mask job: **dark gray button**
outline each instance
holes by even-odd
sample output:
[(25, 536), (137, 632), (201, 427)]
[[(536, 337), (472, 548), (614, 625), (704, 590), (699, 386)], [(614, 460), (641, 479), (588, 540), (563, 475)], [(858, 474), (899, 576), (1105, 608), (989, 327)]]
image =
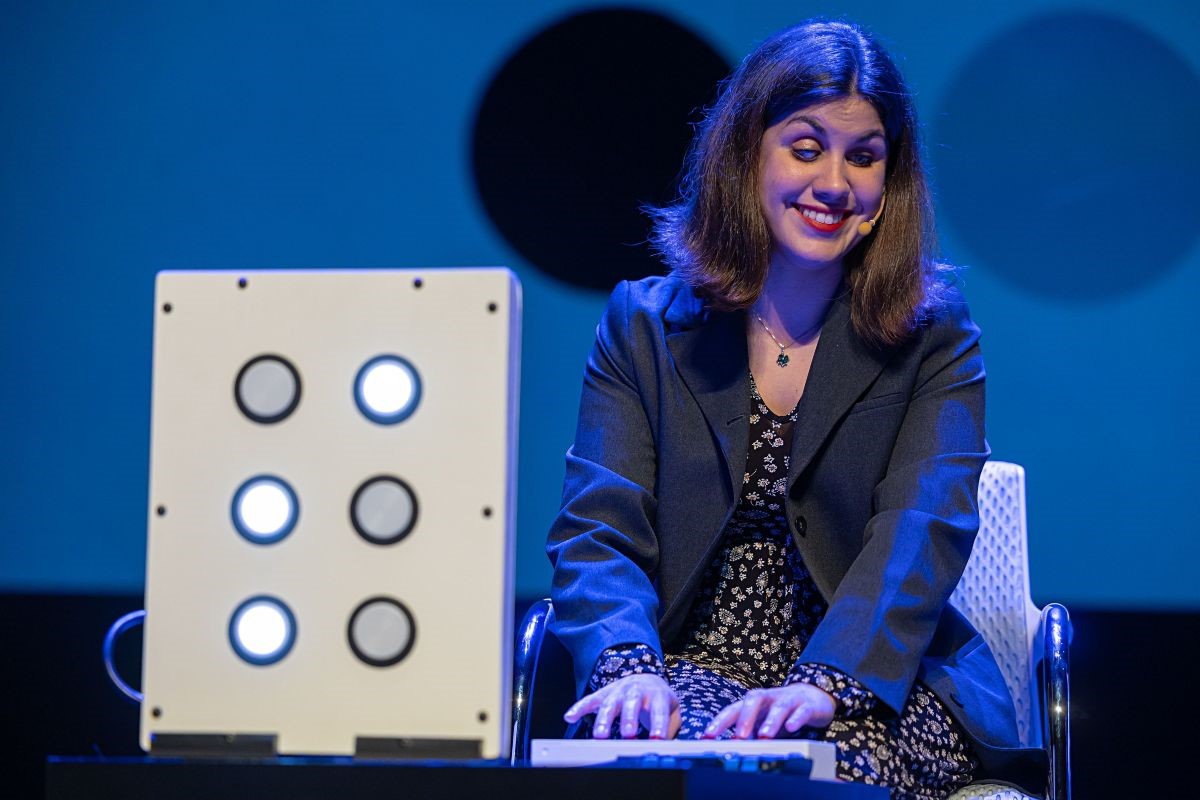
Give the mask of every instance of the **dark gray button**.
[(807, 523), (805, 517), (801, 515), (797, 515), (794, 519), (794, 524), (796, 532), (801, 536), (806, 536), (807, 530)]
[(353, 526), (363, 538), (374, 544), (385, 545), (397, 543), (407, 536), (415, 525), (418, 510), (416, 497), (411, 488), (401, 479), (390, 476), (377, 476), (362, 484), (356, 491), (352, 499), (350, 513)]
[(264, 424), (276, 423), (288, 417), (298, 405), (301, 389), (299, 374), (291, 363), (281, 357), (273, 355), (261, 355), (250, 360), (241, 368), (235, 380), (234, 392), (237, 405), (242, 412), (253, 421)]
[(349, 643), (354, 653), (367, 664), (378, 667), (391, 666), (403, 660), (412, 648), (415, 634), (415, 625), (411, 612), (400, 602), (392, 598), (380, 596), (368, 599), (359, 605), (351, 617), (348, 628)]

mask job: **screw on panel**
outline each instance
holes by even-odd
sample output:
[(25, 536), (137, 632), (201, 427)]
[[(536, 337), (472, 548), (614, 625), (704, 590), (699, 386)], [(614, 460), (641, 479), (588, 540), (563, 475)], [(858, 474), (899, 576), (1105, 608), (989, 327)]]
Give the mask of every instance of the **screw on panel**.
[(413, 285), (415, 289), (420, 289), (423, 285), (423, 279), (419, 277), (413, 279)]
[(247, 287), (248, 283), (247, 279), (244, 277), (240, 277), (238, 281), (238, 288), (243, 289)]
[(479, 722), (483, 723), (487, 721), (488, 717), (486, 711), (480, 711), (478, 714), (478, 718)]
[(162, 708), (157, 706), (152, 708), (151, 713), (152, 717), (157, 718), (161, 718), (163, 713)]
[(489, 506), (485, 506), (482, 510), (483, 516), (486, 518), (490, 518), (493, 513), (493, 509)]
[(490, 313), (495, 313), (498, 307), (497, 303), (493, 302), (490, 302), (487, 308)]
[(172, 310), (172, 304), (168, 302), (163, 304), (162, 309), (164, 313), (170, 313)]
[(158, 505), (156, 509), (157, 515), (161, 517), (166, 515), (167, 511), (166, 507), (162, 505)]

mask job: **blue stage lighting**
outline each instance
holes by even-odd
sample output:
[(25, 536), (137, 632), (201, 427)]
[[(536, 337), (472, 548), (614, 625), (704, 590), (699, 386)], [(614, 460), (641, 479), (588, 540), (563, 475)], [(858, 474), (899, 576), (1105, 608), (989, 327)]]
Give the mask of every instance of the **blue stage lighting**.
[(366, 664), (378, 667), (386, 667), (398, 663), (408, 655), (414, 644), (416, 631), (415, 622), (410, 611), (400, 602), (392, 598), (380, 596), (367, 599), (357, 607), (350, 618), (347, 631), (349, 645), (356, 656)]
[(268, 544), (276, 542), (287, 536), (295, 527), (299, 512), (298, 498), (292, 488), (280, 478), (268, 475), (260, 475), (245, 481), (235, 493), (232, 504), (232, 521), (238, 533), (254, 544)]
[(267, 595), (259, 595), (246, 600), (237, 607), (230, 619), (229, 628), (229, 637), (231, 645), (240, 658), (251, 664), (260, 666), (276, 663), (285, 657), (293, 646), (296, 636), (296, 624), (294, 615), (283, 601)]
[(396, 424), (408, 418), (415, 410), (421, 400), (421, 379), (415, 367), (404, 358), (394, 355), (380, 355), (367, 361), (358, 371), (355, 381), (354, 393), (357, 406), (366, 417), (379, 424)]

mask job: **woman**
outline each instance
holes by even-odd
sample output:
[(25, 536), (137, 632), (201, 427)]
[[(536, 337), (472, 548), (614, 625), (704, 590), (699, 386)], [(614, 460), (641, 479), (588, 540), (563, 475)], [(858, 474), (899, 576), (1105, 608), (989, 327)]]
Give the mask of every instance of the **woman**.
[(919, 156), (912, 98), (891, 60), (874, 39), (847, 22), (810, 21), (772, 36), (745, 60), (727, 82), (692, 144), (679, 202), (656, 212), (655, 239), (673, 274), (618, 286), (601, 321), (586, 373), (576, 440), (568, 453), (563, 505), (549, 536), (557, 635), (573, 655), (580, 700), (565, 714), (569, 723), (592, 719), (592, 736), (768, 737), (798, 735), (836, 742), (840, 777), (893, 787), (893, 797), (944, 797), (979, 774), (1019, 779), (1038, 772), (1030, 752), (1018, 750), (1014, 711), (988, 645), (946, 601), (961, 575), (977, 529), (976, 486), (985, 459), (983, 371), (976, 325), (932, 258), (932, 211)]

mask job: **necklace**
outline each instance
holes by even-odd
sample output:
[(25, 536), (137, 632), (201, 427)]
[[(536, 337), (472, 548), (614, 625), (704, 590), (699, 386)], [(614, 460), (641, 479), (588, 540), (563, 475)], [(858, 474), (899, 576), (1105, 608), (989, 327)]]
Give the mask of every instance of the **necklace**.
[(755, 317), (780, 351), (775, 363), (781, 368), (787, 367), (790, 362), (790, 359), (785, 350), (794, 345), (801, 339), (805, 338), (820, 327), (821, 322), (819, 321), (813, 326), (798, 337), (789, 345), (785, 345), (779, 341), (759, 314), (755, 313)]

